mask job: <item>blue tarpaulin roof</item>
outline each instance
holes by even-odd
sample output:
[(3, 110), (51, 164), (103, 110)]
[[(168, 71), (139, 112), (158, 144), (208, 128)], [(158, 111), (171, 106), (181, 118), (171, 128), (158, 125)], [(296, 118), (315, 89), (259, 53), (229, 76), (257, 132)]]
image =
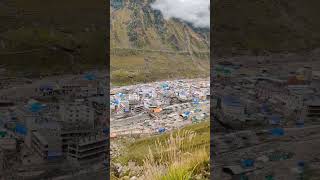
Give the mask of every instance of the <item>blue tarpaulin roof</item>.
[(84, 78), (87, 80), (95, 80), (96, 78), (97, 77), (93, 74), (90, 73), (86, 74), (85, 74)]
[(43, 110), (44, 106), (42, 104), (38, 103), (34, 103), (30, 105), (29, 110), (32, 112), (41, 112), (39, 111)]
[(269, 109), (267, 105), (265, 104), (263, 104), (261, 108), (261, 112), (264, 113), (268, 113), (269, 111)]
[(303, 161), (298, 161), (297, 165), (300, 167), (304, 167), (305, 166), (305, 162)]
[(118, 93), (117, 96), (121, 98), (119, 99), (123, 99), (125, 96), (126, 95), (122, 93)]
[(103, 133), (108, 134), (109, 132), (109, 128), (108, 127), (103, 129)]
[(270, 130), (271, 135), (276, 136), (283, 136), (284, 134), (284, 129), (280, 128), (275, 128)]
[(58, 151), (48, 151), (48, 157), (53, 157), (62, 156), (62, 152)]
[(246, 160), (242, 160), (241, 163), (242, 167), (247, 168), (255, 166), (254, 165), (254, 160), (250, 159), (244, 159)]
[(281, 117), (277, 115), (274, 115), (270, 117), (270, 123), (274, 125), (280, 124), (281, 120)]
[(163, 133), (161, 132), (165, 132), (166, 129), (164, 128), (159, 128), (158, 132)]
[(191, 113), (188, 111), (183, 113), (186, 115), (189, 115)]
[(116, 98), (113, 102), (114, 104), (119, 105), (120, 103), (121, 102), (117, 99)]
[(296, 125), (299, 127), (303, 127), (304, 125), (304, 121), (302, 120), (300, 120), (296, 122)]
[(165, 88), (170, 86), (166, 83), (164, 83), (160, 85), (162, 86), (160, 87)]
[(187, 117), (189, 117), (190, 113), (189, 111), (185, 112), (182, 114)]
[(15, 128), (15, 132), (20, 134), (25, 135), (27, 134), (27, 129), (24, 125), (18, 124), (17, 124)]

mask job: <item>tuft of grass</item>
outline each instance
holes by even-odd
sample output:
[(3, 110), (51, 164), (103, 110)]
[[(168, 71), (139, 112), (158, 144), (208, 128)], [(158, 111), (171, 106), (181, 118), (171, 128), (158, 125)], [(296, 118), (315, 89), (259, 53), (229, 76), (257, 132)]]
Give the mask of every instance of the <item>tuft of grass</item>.
[(157, 141), (155, 151), (152, 151), (149, 147), (149, 152), (147, 157), (144, 161), (143, 167), (145, 173), (143, 177), (144, 179), (165, 180), (186, 180), (191, 179), (196, 169), (204, 162), (209, 162), (209, 152), (204, 148), (197, 148), (194, 138), (198, 135), (194, 132), (189, 130), (184, 130), (182, 131), (178, 131), (176, 135), (170, 134), (170, 137), (165, 142)]
[[(123, 164), (127, 164), (129, 161), (133, 161), (139, 164), (139, 165), (143, 165), (143, 161), (148, 153), (149, 153), (149, 148), (153, 151), (155, 152), (157, 147), (155, 142), (160, 142), (164, 143), (165, 142), (170, 138), (171, 134), (175, 137), (179, 132), (184, 131), (191, 131), (197, 134), (193, 139), (192, 146), (199, 148), (205, 148), (209, 150), (210, 146), (210, 125), (208, 121), (205, 121), (200, 123), (187, 126), (179, 130), (172, 131), (172, 133), (168, 133), (159, 135), (155, 135), (151, 137), (142, 138), (137, 140), (134, 142), (129, 144), (125, 144), (125, 151), (122, 156), (116, 159), (113, 159), (113, 161), (117, 161)], [(154, 156), (158, 156), (158, 154), (154, 154)], [(191, 144), (187, 144), (186, 146), (191, 145)]]

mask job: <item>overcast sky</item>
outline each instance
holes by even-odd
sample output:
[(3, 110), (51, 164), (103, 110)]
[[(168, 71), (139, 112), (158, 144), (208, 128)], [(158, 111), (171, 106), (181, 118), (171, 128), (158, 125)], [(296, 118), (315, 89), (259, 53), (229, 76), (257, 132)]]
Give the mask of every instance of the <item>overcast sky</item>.
[(162, 13), (165, 19), (176, 18), (178, 18), (191, 23), (196, 27), (199, 27), (206, 28), (210, 27), (210, 0), (157, 0), (150, 6), (154, 9), (160, 10)]

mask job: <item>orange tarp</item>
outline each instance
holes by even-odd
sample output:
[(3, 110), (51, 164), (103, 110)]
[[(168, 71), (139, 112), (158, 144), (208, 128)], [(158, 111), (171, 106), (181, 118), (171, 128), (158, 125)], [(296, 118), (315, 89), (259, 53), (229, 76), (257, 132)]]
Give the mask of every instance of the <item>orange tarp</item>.
[(162, 109), (160, 108), (155, 108), (153, 111), (156, 113), (158, 113), (162, 111)]
[(114, 138), (118, 136), (117, 135), (116, 133), (111, 133), (110, 136), (110, 138)]

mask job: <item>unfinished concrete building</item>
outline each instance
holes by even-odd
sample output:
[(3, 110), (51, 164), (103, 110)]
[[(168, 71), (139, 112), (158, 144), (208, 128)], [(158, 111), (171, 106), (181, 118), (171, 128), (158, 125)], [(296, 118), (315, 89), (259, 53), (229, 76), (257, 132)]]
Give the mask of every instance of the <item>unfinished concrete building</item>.
[(44, 160), (49, 160), (57, 158), (62, 157), (62, 145), (61, 138), (58, 134), (54, 135), (50, 132), (46, 131), (35, 131), (33, 132), (32, 133), (32, 149)]
[(69, 143), (80, 137), (88, 136), (89, 135), (94, 131), (96, 130), (88, 128), (81, 126), (83, 127), (75, 127), (71, 125), (64, 125), (61, 131), (62, 148), (62, 152), (65, 153), (69, 152), (68, 151), (68, 147)]
[(86, 136), (88, 137), (78, 138), (78, 139), (71, 142), (70, 143), (68, 149), (68, 158), (70, 161), (80, 165), (86, 164), (92, 162), (102, 161), (105, 160), (107, 151), (107, 140), (108, 140), (106, 136), (102, 134), (95, 134), (97, 135)]
[(318, 99), (316, 100), (311, 100), (306, 103), (307, 107), (307, 115), (306, 113), (307, 118), (311, 119), (312, 120), (319, 120), (320, 118), (320, 100)]

